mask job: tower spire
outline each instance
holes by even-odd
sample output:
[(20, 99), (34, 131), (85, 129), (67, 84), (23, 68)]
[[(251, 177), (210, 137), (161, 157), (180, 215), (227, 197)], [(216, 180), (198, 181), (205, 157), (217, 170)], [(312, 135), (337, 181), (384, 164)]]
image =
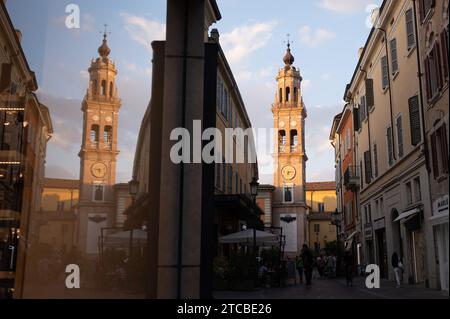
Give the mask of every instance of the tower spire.
[(107, 29), (108, 25), (106, 24), (104, 25), (103, 40), (102, 45), (99, 47), (98, 51), (99, 55), (103, 58), (107, 58), (109, 55), (111, 51), (107, 43), (107, 37), (110, 32), (108, 34)]
[(294, 62), (295, 60), (294, 56), (291, 54), (291, 50), (290, 48), (291, 44), (290, 39), (290, 34), (287, 34), (287, 51), (283, 59), (283, 61), (285, 64), (285, 66), (290, 68)]

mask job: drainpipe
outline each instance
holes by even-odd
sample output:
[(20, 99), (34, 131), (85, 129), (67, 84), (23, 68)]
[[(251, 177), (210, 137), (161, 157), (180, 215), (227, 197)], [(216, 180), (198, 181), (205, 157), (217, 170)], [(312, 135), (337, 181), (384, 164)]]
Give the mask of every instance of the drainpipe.
[[(180, 164), (179, 199), (178, 197), (179, 202), (178, 235), (177, 269), (177, 300), (181, 299), (182, 271), (182, 262), (183, 242), (184, 198), (184, 163), (182, 160)], [(182, 127), (186, 127), (186, 104), (187, 82), (187, 60), (188, 38), (189, 16), (189, 1), (186, 1), (184, 8), (184, 18), (183, 51), (182, 78), (182, 99), (181, 103)]]
[(421, 128), (423, 136), (423, 153), (425, 157), (426, 168), (428, 173), (431, 173), (431, 167), (429, 159), (429, 151), (427, 142), (427, 138), (425, 125), (425, 121), (424, 108), (425, 104), (423, 94), (423, 89), (422, 91), (423, 86), (422, 79), (423, 75), (422, 71), (420, 53), (420, 45), (417, 20), (416, 0), (412, 0), (413, 4), (414, 23), (416, 43), (416, 52), (418, 69), (419, 89), (419, 98), (421, 106), (420, 108), (421, 112)]
[(393, 159), (397, 160), (396, 150), (395, 143), (394, 124), (393, 115), (393, 106), (391, 84), (390, 64), (389, 57), (388, 43), (387, 34), (386, 30), (385, 30), (381, 28), (376, 28), (379, 30), (383, 32), (384, 34), (385, 47), (387, 63), (388, 83), (390, 111), (391, 131)]

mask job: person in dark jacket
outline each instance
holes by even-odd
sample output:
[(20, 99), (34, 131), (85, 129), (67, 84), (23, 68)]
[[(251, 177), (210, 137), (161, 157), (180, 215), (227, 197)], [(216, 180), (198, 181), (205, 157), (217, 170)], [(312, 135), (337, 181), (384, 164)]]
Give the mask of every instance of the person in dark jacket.
[(400, 257), (398, 256), (397, 252), (394, 252), (392, 256), (391, 263), (394, 270), (395, 277), (397, 286), (397, 288), (401, 287), (401, 284), (403, 280), (403, 264)]
[(314, 263), (314, 257), (312, 252), (305, 243), (302, 250), (301, 257), (303, 261), (303, 266), (305, 274), (306, 284), (306, 288), (311, 288), (312, 280), (312, 275)]
[(349, 251), (346, 251), (344, 257), (344, 263), (346, 278), (347, 286), (353, 286), (353, 278), (354, 262), (353, 257)]

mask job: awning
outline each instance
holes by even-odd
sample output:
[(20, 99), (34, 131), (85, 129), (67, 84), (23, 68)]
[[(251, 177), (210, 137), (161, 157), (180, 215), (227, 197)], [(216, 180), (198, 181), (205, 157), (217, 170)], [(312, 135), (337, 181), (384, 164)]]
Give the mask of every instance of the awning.
[(409, 210), (406, 211), (399, 215), (394, 221), (395, 222), (397, 222), (401, 220), (405, 219), (409, 217), (417, 214), (421, 212), (421, 209), (417, 207), (418, 208), (416, 208)]
[[(220, 243), (227, 244), (254, 244), (254, 238), (255, 234), (253, 229), (249, 229), (244, 231), (224, 236), (219, 239)], [(278, 236), (274, 234), (257, 230), (256, 231), (256, 244), (261, 245), (274, 243), (278, 241)], [(279, 245), (279, 240), (278, 243)]]
[(347, 241), (352, 240), (354, 236), (359, 232), (357, 231), (353, 232), (346, 240)]
[(351, 235), (349, 235), (345, 241), (344, 246), (346, 251), (347, 251), (351, 250), (353, 243), (355, 235), (359, 232), (358, 231), (354, 231)]

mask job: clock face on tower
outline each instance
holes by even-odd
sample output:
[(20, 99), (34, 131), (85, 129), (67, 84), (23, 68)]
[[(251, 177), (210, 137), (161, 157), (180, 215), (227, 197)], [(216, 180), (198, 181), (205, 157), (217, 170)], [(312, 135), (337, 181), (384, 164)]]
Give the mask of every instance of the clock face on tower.
[(103, 163), (97, 162), (99, 163), (94, 163), (91, 167), (91, 172), (94, 177), (101, 178), (105, 176), (107, 172), (107, 166)]
[(293, 166), (289, 165), (286, 165), (282, 170), (282, 176), (285, 181), (291, 181), (295, 178), (296, 174), (296, 170)]

